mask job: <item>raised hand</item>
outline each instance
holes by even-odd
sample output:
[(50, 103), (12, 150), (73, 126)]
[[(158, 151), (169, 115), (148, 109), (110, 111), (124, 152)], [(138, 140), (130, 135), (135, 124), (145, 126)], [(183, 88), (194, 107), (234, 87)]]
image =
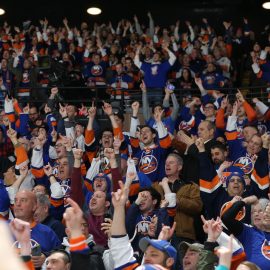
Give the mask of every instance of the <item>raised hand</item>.
[(94, 102), (92, 102), (92, 106), (89, 108), (88, 113), (89, 118), (94, 119), (96, 115), (96, 107), (94, 106)]
[(81, 224), (81, 222), (83, 217), (83, 213), (78, 204), (70, 198), (67, 198), (67, 203), (71, 206), (67, 208), (64, 214), (64, 218), (66, 223), (66, 226), (69, 230), (71, 234), (71, 237), (74, 238), (78, 237), (82, 235)]
[(66, 107), (62, 106), (60, 102), (59, 104), (59, 112), (62, 117), (62, 118), (66, 118), (67, 116), (67, 112)]
[(81, 160), (83, 156), (83, 150), (74, 148), (73, 150), (72, 148), (74, 159)]
[(228, 105), (229, 101), (228, 100), (228, 95), (224, 97), (223, 98), (221, 102), (221, 108), (225, 110)]
[(88, 114), (87, 107), (82, 104), (81, 108), (79, 108), (79, 114), (85, 116), (89, 115)]
[(178, 136), (179, 140), (180, 141), (186, 144), (188, 147), (194, 143), (195, 143), (195, 140), (197, 140), (193, 137), (191, 137), (187, 135), (182, 131), (181, 130), (178, 132)]
[(12, 140), (12, 139), (16, 139), (17, 137), (17, 132), (13, 129), (10, 127), (7, 132), (7, 136)]
[(20, 170), (20, 175), (23, 179), (26, 178), (27, 174), (28, 176), (28, 166), (26, 165), (21, 167), (20, 166), (19, 172)]
[(28, 102), (27, 104), (23, 109), (23, 113), (28, 114), (29, 114), (30, 107)]
[(147, 90), (144, 80), (143, 82), (143, 79), (140, 85), (140, 89), (141, 87), (142, 92), (146, 92)]
[(46, 104), (44, 108), (45, 115), (46, 114), (51, 113), (51, 111), (52, 111), (50, 107)]
[(154, 115), (154, 118), (157, 123), (160, 122), (162, 122), (162, 118), (164, 111), (164, 110), (159, 111), (157, 110)]
[(10, 229), (12, 233), (20, 244), (21, 248), (21, 255), (31, 255), (31, 251), (30, 232), (30, 223), (28, 222), (26, 222), (17, 218), (16, 218), (10, 222), (9, 225)]
[(104, 101), (103, 102), (103, 106), (102, 106), (104, 113), (108, 115), (109, 116), (111, 116), (113, 113), (111, 104), (107, 103)]
[(205, 220), (204, 216), (202, 215), (201, 214), (201, 218), (203, 222), (203, 229), (204, 231), (208, 236), (207, 240), (211, 242), (215, 242), (218, 238), (220, 235), (222, 231), (222, 222), (219, 216), (216, 220), (213, 219), (209, 220)]
[(162, 240), (169, 241), (171, 239), (176, 228), (176, 222), (174, 222), (172, 227), (163, 225), (162, 229), (158, 237), (158, 240)]
[(44, 173), (47, 175), (45, 176), (49, 176), (53, 174), (53, 169), (49, 163), (43, 167)]
[(237, 89), (237, 92), (236, 97), (239, 102), (243, 103), (245, 100), (243, 95), (239, 89)]
[(252, 102), (255, 104), (261, 101), (257, 98), (252, 98)]
[(237, 116), (238, 109), (239, 109), (241, 105), (239, 101), (238, 100), (234, 102), (232, 113), (232, 116)]
[(140, 105), (138, 101), (134, 101), (136, 102), (133, 102), (131, 106), (133, 114), (134, 117), (135, 115), (135, 118), (138, 114)]
[(199, 151), (200, 152), (204, 152), (205, 150), (204, 142), (203, 142), (202, 138), (198, 138), (195, 143)]
[(194, 80), (197, 86), (201, 86), (202, 85), (202, 81), (200, 77), (195, 77), (195, 79)]
[(123, 207), (124, 208), (128, 199), (129, 189), (129, 188), (124, 185), (122, 181), (119, 181), (120, 190), (119, 188), (117, 191), (118, 192), (113, 192), (112, 195), (112, 201), (114, 208), (121, 207)]

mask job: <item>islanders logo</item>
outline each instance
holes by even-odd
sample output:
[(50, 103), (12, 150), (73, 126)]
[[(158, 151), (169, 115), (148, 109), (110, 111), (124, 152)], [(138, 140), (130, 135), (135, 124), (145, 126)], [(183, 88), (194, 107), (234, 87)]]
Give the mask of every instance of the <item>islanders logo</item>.
[(234, 163), (233, 166), (239, 167), (244, 173), (245, 174), (249, 174), (253, 171), (254, 167), (254, 164), (250, 157), (242, 157), (238, 158)]
[(64, 197), (64, 206), (66, 207), (70, 205), (67, 203), (67, 198), (69, 198), (71, 193), (71, 189), (69, 185), (61, 183), (61, 189), (63, 193)]
[(158, 164), (157, 159), (152, 155), (146, 155), (142, 157), (140, 161), (139, 166), (140, 171), (144, 173), (145, 174), (149, 174), (155, 171), (156, 171)]
[[(246, 214), (246, 209), (244, 206), (237, 214), (235, 218), (235, 219), (239, 221), (243, 220)], [(227, 202), (224, 204), (223, 205), (221, 208), (220, 212), (220, 216), (222, 216), (230, 207), (231, 209), (232, 203), (230, 202), (231, 201)]]
[(262, 245), (261, 250), (261, 251), (263, 255), (266, 259), (270, 260), (270, 241), (269, 241), (266, 239), (265, 239)]
[(102, 75), (103, 71), (103, 68), (99, 65), (95, 65), (91, 68), (91, 72), (94, 76), (98, 76)]

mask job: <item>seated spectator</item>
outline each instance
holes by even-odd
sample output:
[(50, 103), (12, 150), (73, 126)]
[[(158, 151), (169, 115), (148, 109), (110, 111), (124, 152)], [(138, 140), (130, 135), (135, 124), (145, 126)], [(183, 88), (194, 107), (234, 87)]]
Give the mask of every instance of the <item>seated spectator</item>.
[(62, 241), (66, 234), (65, 233), (65, 228), (63, 224), (59, 221), (55, 219), (49, 214), (49, 210), (51, 205), (48, 196), (47, 196), (43, 194), (37, 194), (37, 208), (34, 215), (34, 218), (37, 223), (40, 223), (49, 227), (53, 230), (58, 237), (60, 241)]
[(41, 249), (41, 254), (37, 256), (33, 256), (32, 259), (34, 266), (37, 268), (41, 267), (44, 262), (46, 258), (46, 254), (54, 249), (61, 244), (60, 243), (59, 239), (52, 229), (51, 229), (45, 225), (38, 223), (38, 224), (34, 222), (34, 215), (37, 205), (37, 201), (36, 197), (34, 193), (30, 191), (20, 191), (15, 195), (14, 212), (15, 217), (32, 224), (33, 222), (33, 226), (31, 232), (31, 238), (37, 242)]

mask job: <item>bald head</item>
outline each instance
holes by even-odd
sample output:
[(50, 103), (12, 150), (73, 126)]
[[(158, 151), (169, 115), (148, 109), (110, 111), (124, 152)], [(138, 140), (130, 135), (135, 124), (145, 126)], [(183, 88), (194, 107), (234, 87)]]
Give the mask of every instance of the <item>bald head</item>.
[(14, 211), (15, 217), (28, 222), (32, 222), (33, 220), (34, 214), (36, 210), (37, 206), (37, 200), (35, 195), (32, 191), (26, 190), (22, 190), (17, 193), (15, 197), (14, 207)]

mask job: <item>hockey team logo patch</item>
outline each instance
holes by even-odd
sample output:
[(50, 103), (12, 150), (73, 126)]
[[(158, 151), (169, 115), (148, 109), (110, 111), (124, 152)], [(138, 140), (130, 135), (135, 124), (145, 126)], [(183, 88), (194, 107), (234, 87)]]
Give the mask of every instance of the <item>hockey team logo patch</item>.
[(270, 241), (268, 241), (265, 239), (262, 245), (261, 250), (261, 251), (263, 255), (266, 259), (270, 260)]
[(254, 168), (254, 164), (250, 157), (242, 157), (238, 158), (234, 163), (233, 166), (236, 166), (240, 168), (244, 173), (245, 174), (250, 174), (253, 170)]
[(156, 171), (158, 164), (157, 159), (152, 155), (146, 155), (141, 158), (139, 166), (141, 172), (143, 172), (145, 174), (149, 174), (155, 171)]
[(101, 66), (99, 65), (95, 65), (91, 68), (91, 72), (94, 76), (98, 76), (102, 75), (103, 70)]
[[(235, 218), (235, 219), (239, 221), (243, 220), (246, 214), (246, 209), (244, 206), (237, 214)], [(220, 212), (220, 216), (222, 216), (230, 207), (231, 209), (232, 203), (230, 201), (225, 203), (224, 203), (221, 208)]]

